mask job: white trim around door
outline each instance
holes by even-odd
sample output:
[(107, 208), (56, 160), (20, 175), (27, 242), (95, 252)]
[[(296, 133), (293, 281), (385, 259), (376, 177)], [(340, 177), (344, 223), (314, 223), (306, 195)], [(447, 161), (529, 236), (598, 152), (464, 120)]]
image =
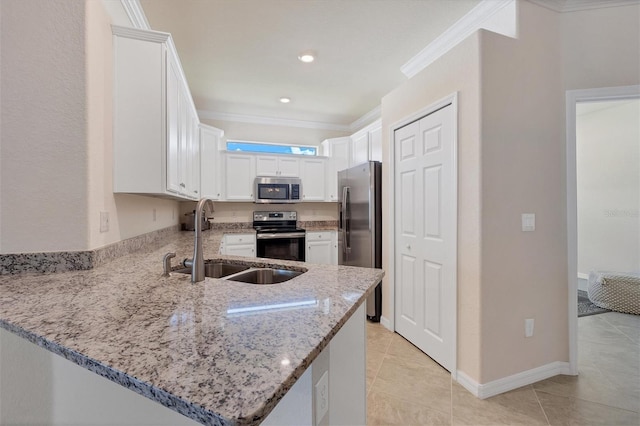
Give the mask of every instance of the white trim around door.
[(580, 102), (619, 100), (640, 98), (640, 85), (571, 90), (566, 92), (566, 177), (567, 199), (567, 224), (568, 296), (568, 323), (569, 345), (569, 374), (578, 375), (578, 324), (576, 296), (577, 292), (577, 184), (576, 157), (576, 104)]

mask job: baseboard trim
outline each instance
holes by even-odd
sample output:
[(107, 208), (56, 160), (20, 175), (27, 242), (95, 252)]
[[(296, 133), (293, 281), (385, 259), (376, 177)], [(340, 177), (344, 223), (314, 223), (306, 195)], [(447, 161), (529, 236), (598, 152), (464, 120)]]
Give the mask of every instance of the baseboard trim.
[(524, 386), (561, 374), (568, 375), (572, 375), (569, 362), (563, 362), (557, 361), (490, 382), (484, 384), (480, 384), (462, 371), (457, 371), (457, 382), (464, 387), (475, 396), (481, 399), (485, 399)]
[(391, 331), (394, 331), (391, 323), (389, 319), (381, 315), (380, 322), (385, 328)]

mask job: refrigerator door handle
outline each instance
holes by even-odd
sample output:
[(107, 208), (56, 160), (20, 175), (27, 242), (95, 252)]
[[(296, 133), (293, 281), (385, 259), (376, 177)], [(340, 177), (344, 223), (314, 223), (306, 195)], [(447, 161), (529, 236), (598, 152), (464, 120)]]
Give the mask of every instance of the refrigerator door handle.
[(342, 188), (342, 196), (340, 208), (340, 225), (342, 232), (342, 251), (346, 258), (347, 248), (346, 228), (346, 224), (347, 216), (346, 218), (347, 210), (346, 206), (347, 198), (347, 188), (346, 186)]
[(344, 219), (343, 242), (343, 250), (345, 254), (349, 253), (351, 250), (350, 242), (351, 220), (350, 192), (350, 189), (347, 185), (343, 189), (343, 211)]

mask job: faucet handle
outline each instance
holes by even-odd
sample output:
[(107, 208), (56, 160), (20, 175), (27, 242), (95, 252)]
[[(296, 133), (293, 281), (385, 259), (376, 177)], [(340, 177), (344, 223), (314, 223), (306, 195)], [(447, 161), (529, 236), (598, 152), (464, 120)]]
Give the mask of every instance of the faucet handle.
[(162, 276), (170, 276), (171, 266), (171, 259), (177, 256), (175, 252), (171, 252), (164, 255), (163, 260), (163, 272)]

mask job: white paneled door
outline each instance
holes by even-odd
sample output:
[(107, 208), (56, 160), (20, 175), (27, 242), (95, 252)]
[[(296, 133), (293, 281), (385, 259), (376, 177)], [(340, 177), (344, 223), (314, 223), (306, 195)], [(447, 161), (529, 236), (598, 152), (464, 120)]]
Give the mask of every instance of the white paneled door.
[(395, 306), (395, 330), (406, 338), (449, 371), (455, 368), (456, 340), (456, 233), (457, 219), (456, 148), (454, 107), (449, 105), (395, 131), (394, 139), (395, 159)]

